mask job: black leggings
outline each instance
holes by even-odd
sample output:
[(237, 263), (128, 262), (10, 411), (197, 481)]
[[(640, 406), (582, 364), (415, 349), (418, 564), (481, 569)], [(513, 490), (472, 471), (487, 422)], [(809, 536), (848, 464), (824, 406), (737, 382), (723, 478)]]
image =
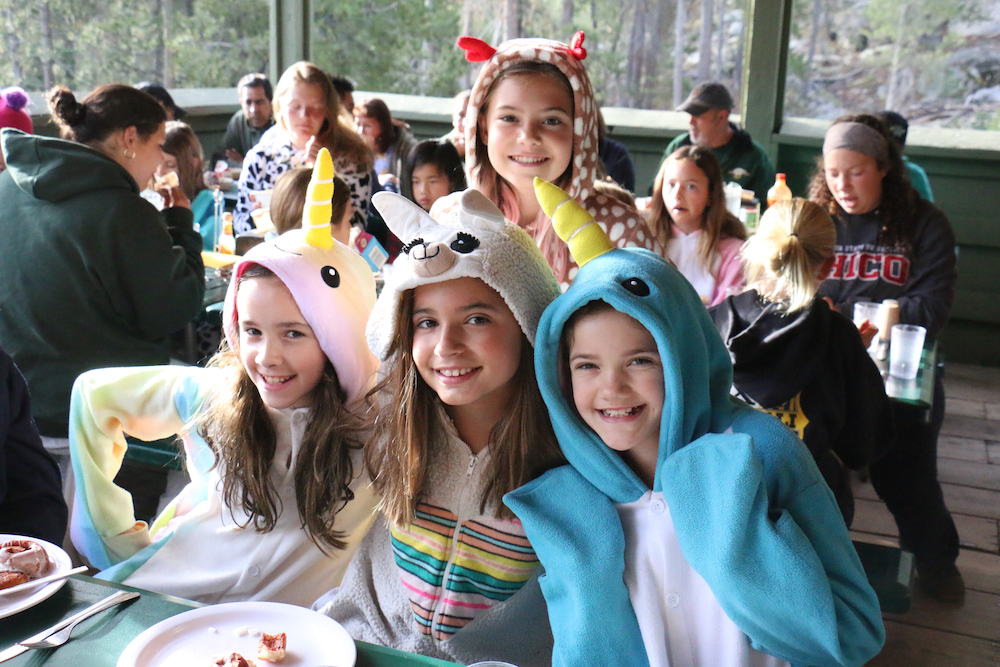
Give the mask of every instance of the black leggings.
[(921, 421), (910, 406), (894, 404), (897, 439), (895, 446), (878, 462), (870, 466), (871, 480), (874, 489), (893, 515), (898, 527), (901, 547), (913, 553), (918, 563), (930, 567), (940, 567), (954, 564), (959, 552), (959, 538), (954, 522), (944, 502), (942, 490), (937, 478), (937, 441), (945, 411), (945, 397), (943, 383), (943, 367), (939, 367), (935, 381), (933, 405), (929, 423)]

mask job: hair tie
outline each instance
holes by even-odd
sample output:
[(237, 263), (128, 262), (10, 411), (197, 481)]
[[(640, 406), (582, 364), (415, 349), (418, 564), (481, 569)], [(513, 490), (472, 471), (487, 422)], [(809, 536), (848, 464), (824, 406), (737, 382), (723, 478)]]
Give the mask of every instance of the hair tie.
[(798, 234), (793, 232), (789, 234), (790, 237), (799, 238)]

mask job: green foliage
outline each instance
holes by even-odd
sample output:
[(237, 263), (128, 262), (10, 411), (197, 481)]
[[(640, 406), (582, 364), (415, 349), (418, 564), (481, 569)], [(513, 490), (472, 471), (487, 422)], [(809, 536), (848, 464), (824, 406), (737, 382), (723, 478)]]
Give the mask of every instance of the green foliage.
[(16, 84), (30, 90), (43, 90), (45, 86), (44, 70), (46, 57), (40, 19), (41, 9), (47, 5), (51, 17), (53, 85), (62, 84), (83, 91), (111, 82), (137, 83), (142, 80), (165, 81), (164, 67), (167, 62), (176, 87), (232, 86), (245, 72), (266, 70), (268, 61), (268, 0), (191, 0), (192, 15), (186, 16), (183, 11), (188, 4), (182, 0), (172, 0), (173, 9), (164, 32), (164, 5), (169, 1), (133, 2), (126, 0), (28, 0), (24, 2), (0, 4), (0, 84)]

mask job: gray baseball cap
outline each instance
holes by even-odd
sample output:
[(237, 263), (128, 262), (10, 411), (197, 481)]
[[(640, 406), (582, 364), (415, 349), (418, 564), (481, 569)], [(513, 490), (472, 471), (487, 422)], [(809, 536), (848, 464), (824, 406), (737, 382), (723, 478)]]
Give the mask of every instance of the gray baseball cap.
[(698, 116), (712, 109), (724, 109), (731, 112), (733, 105), (733, 99), (724, 85), (714, 82), (708, 82), (700, 85), (693, 89), (688, 97), (676, 110), (686, 112), (693, 116)]

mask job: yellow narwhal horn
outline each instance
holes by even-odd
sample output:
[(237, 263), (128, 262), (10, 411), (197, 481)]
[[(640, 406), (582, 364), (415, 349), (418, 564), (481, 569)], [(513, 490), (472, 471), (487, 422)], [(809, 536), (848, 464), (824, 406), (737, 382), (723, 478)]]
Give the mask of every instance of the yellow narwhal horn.
[(309, 245), (324, 249), (329, 249), (333, 247), (333, 240), (331, 227), (334, 169), (331, 156), (327, 148), (322, 148), (317, 157), (310, 182), (308, 186), (303, 214), (302, 225), (306, 232), (306, 241)]
[(551, 218), (553, 226), (558, 236), (566, 242), (576, 263), (581, 267), (591, 260), (606, 253), (614, 248), (603, 228), (598, 225), (591, 214), (568, 195), (564, 190), (549, 182), (537, 177), (533, 180), (536, 196), (544, 212)]

